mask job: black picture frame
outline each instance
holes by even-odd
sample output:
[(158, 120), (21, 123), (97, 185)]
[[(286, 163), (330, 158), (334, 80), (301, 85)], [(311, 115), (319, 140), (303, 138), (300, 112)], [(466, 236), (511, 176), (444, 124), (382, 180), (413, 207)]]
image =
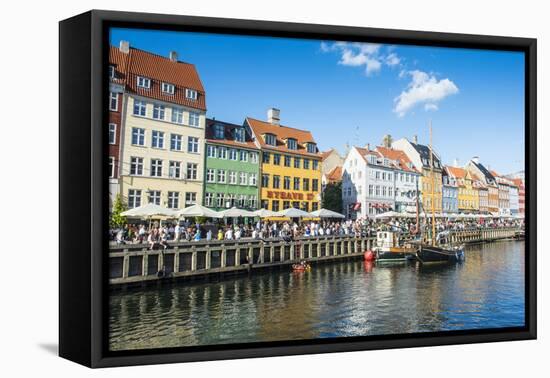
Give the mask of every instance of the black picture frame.
[[(290, 355), (396, 348), (536, 339), (536, 305), (536, 87), (537, 39), (336, 26), (121, 12), (94, 10), (60, 22), (59, 111), (59, 220), (59, 356), (90, 367), (102, 367)], [(107, 136), (102, 125), (106, 124), (107, 95), (106, 57), (108, 46), (108, 31), (109, 27), (127, 27), (149, 29), (198, 31), (202, 32), (332, 40), (361, 41), (498, 50), (519, 51), (525, 53), (525, 118), (526, 244), (525, 283), (526, 325), (520, 328), (439, 332), (407, 335), (375, 336), (249, 344), (120, 352), (109, 352), (106, 346), (106, 271), (103, 251), (106, 247), (107, 209), (108, 190), (105, 177)]]

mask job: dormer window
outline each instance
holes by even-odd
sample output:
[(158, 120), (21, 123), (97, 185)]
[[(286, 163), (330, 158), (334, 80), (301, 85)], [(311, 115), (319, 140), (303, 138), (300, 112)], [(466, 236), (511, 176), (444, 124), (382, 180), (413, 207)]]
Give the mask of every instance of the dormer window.
[(384, 158), (383, 161), (383, 165), (385, 166), (389, 166), (389, 160), (386, 158)]
[(244, 142), (245, 140), (245, 132), (244, 128), (235, 128), (234, 131), (234, 140), (238, 142)]
[(170, 94), (174, 94), (175, 88), (176, 87), (172, 84), (162, 82), (162, 92), (165, 93)]
[(186, 88), (185, 92), (185, 96), (187, 99), (196, 100), (198, 95), (196, 90), (194, 90)]
[(376, 164), (376, 157), (373, 155), (369, 155), (369, 162), (372, 164)]
[(217, 139), (223, 139), (224, 137), (224, 126), (220, 124), (216, 124), (214, 128), (214, 132), (216, 140)]
[(115, 67), (111, 65), (109, 65), (109, 78), (113, 79), (114, 77), (115, 79)]
[(148, 78), (140, 76), (138, 76), (137, 79), (137, 85), (139, 88), (143, 88), (148, 89), (151, 87), (151, 80)]
[(288, 138), (287, 141), (287, 148), (291, 150), (296, 150), (297, 148), (297, 143), (296, 139), (290, 138)]
[(315, 143), (307, 143), (306, 145), (307, 151), (308, 153), (312, 153), (313, 154), (317, 152), (316, 145)]
[(265, 139), (265, 143), (269, 145), (276, 146), (276, 139), (275, 135), (271, 134), (265, 134), (264, 139)]

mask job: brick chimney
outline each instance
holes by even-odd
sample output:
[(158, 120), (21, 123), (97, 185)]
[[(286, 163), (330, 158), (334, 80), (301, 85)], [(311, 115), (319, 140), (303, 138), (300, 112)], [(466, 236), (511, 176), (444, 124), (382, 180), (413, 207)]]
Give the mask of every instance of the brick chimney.
[(275, 108), (269, 108), (267, 114), (268, 118), (268, 122), (274, 125), (279, 125), (280, 123), (280, 110)]
[(128, 41), (121, 40), (119, 46), (119, 50), (123, 53), (128, 54), (130, 49), (130, 46)]
[(169, 56), (170, 61), (175, 62), (179, 61), (178, 60), (178, 55), (176, 51), (170, 51)]

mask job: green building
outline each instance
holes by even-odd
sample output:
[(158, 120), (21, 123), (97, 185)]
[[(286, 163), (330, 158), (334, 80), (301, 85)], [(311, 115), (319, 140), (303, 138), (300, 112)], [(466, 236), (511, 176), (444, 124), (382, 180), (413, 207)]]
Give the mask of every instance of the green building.
[(240, 208), (251, 210), (258, 209), (260, 157), (260, 151), (252, 140), (251, 135), (244, 126), (232, 124), (207, 118), (205, 134), (206, 153), (205, 158), (204, 187), (203, 199), (204, 205), (217, 211), (227, 209), (234, 206)]

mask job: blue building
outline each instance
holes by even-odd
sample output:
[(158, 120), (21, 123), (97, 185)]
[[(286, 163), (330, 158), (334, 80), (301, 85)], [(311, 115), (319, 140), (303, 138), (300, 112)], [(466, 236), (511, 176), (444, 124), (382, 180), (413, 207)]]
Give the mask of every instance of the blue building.
[(458, 186), (456, 181), (454, 177), (448, 174), (447, 167), (444, 167), (442, 177), (442, 213), (458, 213)]

